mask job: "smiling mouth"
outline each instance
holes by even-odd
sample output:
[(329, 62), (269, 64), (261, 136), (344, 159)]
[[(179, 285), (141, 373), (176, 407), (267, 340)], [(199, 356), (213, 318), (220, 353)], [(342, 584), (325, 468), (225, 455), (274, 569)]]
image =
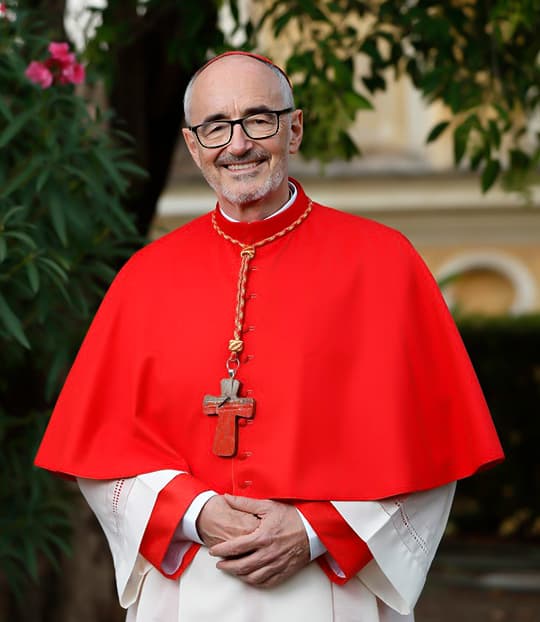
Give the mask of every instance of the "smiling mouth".
[(247, 172), (255, 169), (265, 161), (263, 160), (257, 160), (259, 161), (254, 161), (242, 163), (236, 163), (226, 164), (225, 167), (228, 171), (235, 172)]

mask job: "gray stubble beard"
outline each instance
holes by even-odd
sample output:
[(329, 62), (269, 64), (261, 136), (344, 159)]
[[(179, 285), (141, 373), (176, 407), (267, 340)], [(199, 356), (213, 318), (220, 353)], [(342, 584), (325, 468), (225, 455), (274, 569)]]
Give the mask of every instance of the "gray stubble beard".
[[(240, 206), (251, 204), (261, 199), (265, 196), (278, 188), (286, 176), (287, 166), (287, 161), (284, 161), (283, 165), (274, 171), (267, 179), (262, 186), (251, 192), (238, 193), (230, 188), (222, 188), (221, 193), (226, 200), (232, 204)], [(217, 186), (205, 175), (206, 181), (217, 195)]]

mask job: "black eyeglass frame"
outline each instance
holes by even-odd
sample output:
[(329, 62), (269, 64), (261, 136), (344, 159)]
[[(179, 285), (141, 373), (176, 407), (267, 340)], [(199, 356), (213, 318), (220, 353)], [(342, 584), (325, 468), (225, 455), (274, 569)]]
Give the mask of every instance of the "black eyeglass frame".
[[(281, 110), (262, 110), (259, 112), (250, 114), (238, 119), (231, 120), (225, 119), (218, 119), (214, 121), (209, 121), (193, 126), (188, 126), (188, 129), (194, 133), (199, 143), (203, 148), (212, 149), (222, 148), (231, 142), (235, 125), (239, 124), (246, 135), (252, 140), (262, 140), (273, 137), (279, 132), (280, 126), (280, 116), (283, 114), (287, 114), (295, 111), (295, 107), (289, 107)], [(260, 114), (270, 114), (276, 114), (277, 121), (276, 130), (267, 136), (256, 138), (252, 137), (246, 129), (244, 125), (245, 120)], [(229, 125), (230, 133), (228, 140), (218, 145), (208, 146), (204, 144), (198, 134), (197, 130), (201, 127), (211, 123), (225, 123)]]

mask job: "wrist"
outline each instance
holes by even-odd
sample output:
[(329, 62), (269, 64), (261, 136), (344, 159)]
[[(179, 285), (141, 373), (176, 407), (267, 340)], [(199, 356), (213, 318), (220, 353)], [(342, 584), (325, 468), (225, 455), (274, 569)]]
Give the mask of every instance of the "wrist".
[(211, 512), (211, 506), (216, 502), (212, 500), (221, 496), (213, 491), (207, 491), (213, 493), (206, 497), (199, 507), (198, 513), (194, 522), (194, 528), (201, 543), (205, 544), (205, 539), (208, 535), (205, 528), (206, 522), (206, 518), (209, 512)]

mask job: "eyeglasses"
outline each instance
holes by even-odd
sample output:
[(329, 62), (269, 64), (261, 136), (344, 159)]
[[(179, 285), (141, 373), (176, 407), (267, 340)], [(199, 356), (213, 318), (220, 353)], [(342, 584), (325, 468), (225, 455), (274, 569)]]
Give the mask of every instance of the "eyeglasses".
[(187, 128), (194, 132), (199, 142), (203, 147), (212, 149), (222, 147), (228, 144), (232, 138), (234, 125), (239, 124), (247, 136), (252, 139), (257, 140), (271, 137), (277, 134), (279, 130), (279, 122), (280, 116), (294, 111), (294, 108), (291, 107), (276, 111), (267, 111), (251, 114), (239, 119), (233, 120), (224, 120), (210, 121)]

